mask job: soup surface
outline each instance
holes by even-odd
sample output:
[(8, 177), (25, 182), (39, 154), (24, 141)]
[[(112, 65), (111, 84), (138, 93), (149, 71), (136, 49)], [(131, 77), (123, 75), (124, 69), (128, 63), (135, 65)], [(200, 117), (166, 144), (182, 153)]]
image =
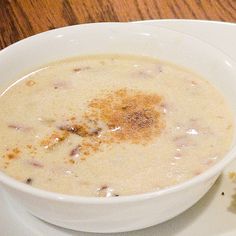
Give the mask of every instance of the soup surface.
[(114, 197), (155, 191), (180, 183), (200, 174), (222, 158), (231, 145), (233, 133), (233, 122), (232, 115), (224, 99), (217, 89), (196, 74), (173, 65), (150, 58), (134, 56), (108, 55), (75, 58), (51, 64), (23, 77), (3, 92), (0, 98), (0, 139), (0, 169), (8, 175), (27, 184), (50, 191), (73, 195), (108, 197)]

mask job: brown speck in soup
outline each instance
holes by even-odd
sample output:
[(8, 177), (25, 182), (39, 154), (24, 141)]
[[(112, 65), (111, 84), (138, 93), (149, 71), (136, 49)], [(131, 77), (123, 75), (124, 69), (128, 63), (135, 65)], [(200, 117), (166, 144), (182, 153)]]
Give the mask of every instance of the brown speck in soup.
[(19, 148), (14, 148), (8, 151), (7, 152), (5, 156), (6, 157), (10, 160), (11, 160), (19, 158), (19, 155), (21, 152)]
[(25, 125), (14, 124), (10, 124), (9, 123), (8, 128), (14, 129), (18, 131), (27, 132), (33, 129), (31, 127), (23, 126)]
[(97, 189), (97, 196), (100, 197), (107, 197), (108, 191), (108, 186), (105, 185), (101, 186), (101, 187)]
[(25, 84), (27, 85), (25, 86), (31, 87), (35, 85), (37, 83), (35, 81), (31, 80), (27, 80)]
[(67, 125), (59, 127), (62, 131), (63, 130), (67, 131), (73, 134), (76, 134), (82, 137), (85, 137), (89, 135), (88, 129), (86, 125), (74, 124), (72, 125)]
[(40, 145), (47, 149), (51, 149), (58, 144), (65, 140), (68, 136), (69, 135), (67, 131), (63, 130), (64, 131), (55, 131), (50, 135), (43, 139), (40, 143)]
[(33, 178), (27, 178), (25, 182), (26, 184), (31, 185), (33, 180), (31, 179)]
[(89, 66), (85, 66), (81, 67), (78, 67), (73, 69), (73, 71), (79, 73), (77, 72), (85, 71), (91, 69), (91, 67)]
[(74, 70), (72, 71), (76, 72), (80, 72), (81, 70), (81, 68), (74, 68)]
[(103, 190), (107, 189), (109, 187), (105, 185), (101, 186), (99, 189), (100, 191)]
[(160, 73), (164, 72), (163, 71), (163, 66), (159, 64), (157, 65), (156, 66), (156, 71)]
[(118, 197), (119, 195), (115, 193), (114, 194), (114, 190), (108, 186), (106, 185), (102, 185), (101, 187), (97, 189), (97, 196), (100, 197)]
[(88, 125), (86, 124), (75, 124), (71, 125), (67, 125), (58, 127), (62, 130), (65, 130), (69, 132), (80, 136), (83, 137), (95, 136), (98, 135), (98, 134), (101, 130), (101, 128), (89, 129)]
[(32, 166), (38, 168), (43, 168), (44, 166), (42, 163), (36, 160), (29, 160), (27, 163)]
[(71, 150), (70, 155), (71, 156), (79, 156), (80, 154), (81, 145), (77, 145), (76, 147)]
[(74, 117), (73, 115), (70, 119), (71, 121), (75, 121), (76, 119), (75, 115)]
[(69, 162), (71, 164), (75, 164), (75, 161), (72, 159), (70, 159)]
[(29, 144), (25, 146), (29, 149), (32, 149), (32, 145), (30, 144)]
[(52, 83), (53, 88), (57, 90), (57, 89), (66, 90), (71, 88), (72, 86), (72, 84), (68, 81), (59, 80)]

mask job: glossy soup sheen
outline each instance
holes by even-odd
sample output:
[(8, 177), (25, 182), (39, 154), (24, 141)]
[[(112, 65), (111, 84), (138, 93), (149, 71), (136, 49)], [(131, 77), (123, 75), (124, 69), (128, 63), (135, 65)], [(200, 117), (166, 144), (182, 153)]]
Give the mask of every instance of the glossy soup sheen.
[(3, 92), (0, 98), (0, 139), (0, 169), (8, 175), (28, 185), (50, 191), (73, 195), (107, 197), (115, 197), (155, 191), (180, 183), (200, 174), (222, 158), (231, 145), (233, 132), (233, 121), (231, 111), (219, 91), (211, 84), (194, 73), (177, 66), (146, 57), (118, 55), (99, 55), (74, 58), (50, 64), (21, 78), (13, 85)]

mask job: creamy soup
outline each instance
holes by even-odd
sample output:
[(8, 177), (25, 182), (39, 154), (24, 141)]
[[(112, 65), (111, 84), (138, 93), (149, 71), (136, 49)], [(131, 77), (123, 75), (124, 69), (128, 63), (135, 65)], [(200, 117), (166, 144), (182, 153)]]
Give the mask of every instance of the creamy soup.
[(213, 165), (223, 157), (231, 145), (233, 133), (233, 122), (232, 115), (224, 99), (217, 89), (207, 81), (192, 72), (167, 63), (150, 58), (134, 56), (110, 55), (100, 55), (75, 58), (54, 63), (40, 69), (23, 77), (3, 92), (0, 98), (0, 139), (0, 169), (8, 175), (28, 185), (50, 191), (73, 195), (107, 197), (115, 197), (155, 191), (183, 182), (200, 174)]

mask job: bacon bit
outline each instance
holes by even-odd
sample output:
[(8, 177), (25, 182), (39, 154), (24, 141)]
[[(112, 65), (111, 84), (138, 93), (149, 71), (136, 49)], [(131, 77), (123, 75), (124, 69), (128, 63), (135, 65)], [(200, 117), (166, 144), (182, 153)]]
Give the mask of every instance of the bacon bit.
[(38, 161), (34, 160), (29, 160), (28, 163), (29, 164), (35, 167), (39, 168), (43, 168), (45, 166), (43, 164)]
[(108, 191), (107, 193), (108, 187), (109, 186), (103, 185), (105, 186), (101, 186), (101, 187), (97, 189), (97, 196), (100, 197), (107, 197)]
[(99, 191), (104, 190), (108, 188), (108, 186), (104, 185), (100, 187), (99, 190)]
[(91, 67), (89, 66), (84, 66), (86, 67), (82, 67), (74, 68), (73, 70), (74, 72), (78, 72), (91, 69)]
[(29, 87), (31, 87), (36, 84), (36, 82), (32, 80), (28, 80), (27, 82), (26, 80), (26, 85)]
[(9, 128), (12, 128), (17, 130), (21, 129), (21, 127), (16, 125), (8, 125)]
[(6, 157), (10, 160), (18, 158), (21, 151), (20, 152), (19, 148), (12, 148), (14, 149), (10, 150), (10, 152), (6, 154)]
[(74, 156), (78, 157), (80, 154), (81, 145), (77, 145), (74, 149), (71, 150), (70, 155), (70, 156)]
[(71, 150), (70, 155), (72, 157), (69, 161), (69, 163), (74, 164), (79, 160), (81, 155), (81, 151), (80, 148), (81, 150), (81, 145), (77, 145), (76, 147)]
[(163, 112), (164, 114), (168, 112), (167, 111), (169, 108), (167, 104), (166, 103), (162, 103), (161, 102), (160, 107), (163, 108)]
[(21, 131), (26, 132), (32, 130), (32, 128), (31, 127), (27, 127), (20, 125), (11, 124), (7, 126), (9, 127), (7, 128), (11, 128), (14, 129), (18, 131)]
[(56, 145), (63, 141), (68, 137), (69, 133), (66, 131), (60, 132), (54, 131), (50, 136), (45, 138), (45, 139), (41, 141), (40, 145), (47, 149), (51, 149)]
[(97, 189), (97, 196), (100, 197), (118, 197), (119, 195), (114, 193), (114, 190), (113, 189), (108, 187), (107, 185), (105, 185), (101, 186), (101, 187)]

